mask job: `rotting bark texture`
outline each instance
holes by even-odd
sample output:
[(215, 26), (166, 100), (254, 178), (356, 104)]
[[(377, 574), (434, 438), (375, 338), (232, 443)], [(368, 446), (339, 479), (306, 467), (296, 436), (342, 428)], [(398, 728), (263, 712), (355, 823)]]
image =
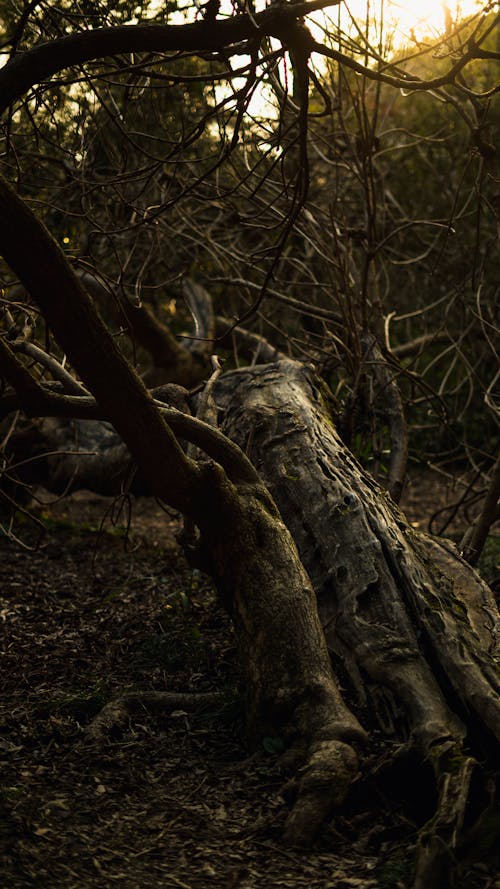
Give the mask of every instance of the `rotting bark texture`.
[[(327, 642), (333, 653), (341, 660), (362, 705), (367, 703), (364, 675), (391, 688), (409, 710), (413, 732), (423, 744), (434, 738), (441, 722), (443, 733), (461, 731), (457, 717), (451, 717), (447, 706), (436, 702), (436, 683), (429, 670), (439, 663), (453, 686), (457, 697), (500, 739), (500, 711), (493, 705), (492, 690), (499, 691), (498, 681), (489, 653), (495, 640), (491, 617), (495, 612), (494, 598), (486, 584), (461, 560), (452, 543), (434, 540), (412, 530), (388, 495), (362, 469), (340, 439), (324, 407), (320, 385), (308, 368), (289, 361), (226, 374), (218, 385), (218, 403), (227, 407), (225, 432), (245, 450), (269, 488), (293, 536), (317, 594), (319, 610)], [(429, 688), (431, 709), (421, 695)]]
[(422, 888), (441, 885), (458, 840), (468, 801), (468, 790), (475, 763), (463, 742), (469, 728), (474, 742), (480, 738), (486, 743), (475, 750), (482, 758), (492, 739), (500, 740), (499, 678), (494, 655), (496, 606), (490, 590), (460, 557), (451, 543), (430, 539), (411, 530), (393, 501), (360, 467), (341, 441), (325, 408), (321, 387), (311, 370), (290, 360), (226, 374), (220, 381), (216, 398), (226, 412), (224, 431), (245, 450), (270, 490), (297, 545), (316, 592), (321, 622), (334, 663), (349, 683), (351, 696), (370, 723), (375, 719), (384, 733), (403, 740), (409, 733), (434, 769), (438, 799), (436, 814), (422, 832), (415, 885)]

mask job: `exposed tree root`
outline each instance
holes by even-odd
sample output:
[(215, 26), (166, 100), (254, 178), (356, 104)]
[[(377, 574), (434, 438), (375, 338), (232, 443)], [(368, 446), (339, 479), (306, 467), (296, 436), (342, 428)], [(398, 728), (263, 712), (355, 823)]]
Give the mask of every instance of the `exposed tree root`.
[(298, 771), (287, 788), (294, 798), (294, 802), (284, 828), (283, 838), (288, 845), (296, 847), (309, 847), (315, 838), (319, 829), (327, 817), (344, 802), (352, 783), (358, 772), (358, 759), (352, 747), (339, 741), (322, 741), (311, 745), (308, 752), (306, 764)]
[(222, 696), (217, 693), (193, 693), (153, 692), (134, 692), (128, 693), (107, 703), (86, 729), (85, 734), (87, 740), (96, 743), (101, 743), (112, 734), (123, 731), (127, 725), (131, 716), (142, 709), (166, 714), (176, 710), (182, 710), (188, 713), (196, 711), (215, 704), (221, 704)]
[(474, 759), (465, 755), (459, 745), (444, 743), (433, 750), (432, 757), (438, 791), (438, 800), (435, 814), (421, 830), (417, 847), (414, 889), (443, 889), (449, 885), (449, 878), (456, 862), (456, 851), (459, 844), (468, 801), (471, 780), (474, 768), (477, 764)]

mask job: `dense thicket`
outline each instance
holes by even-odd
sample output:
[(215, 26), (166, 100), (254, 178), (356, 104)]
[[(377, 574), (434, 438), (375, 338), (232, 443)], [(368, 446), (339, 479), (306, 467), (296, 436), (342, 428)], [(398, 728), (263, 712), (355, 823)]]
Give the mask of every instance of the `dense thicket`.
[[(496, 51), (488, 48), (498, 20), (484, 13), (446, 33), (421, 62), (421, 50), (379, 58), (370, 29), (348, 38), (329, 23), (320, 44), (300, 18), (329, 2), (313, 0), (308, 4), (274, 6), (251, 13), (237, 4), (228, 18), (218, 18), (219, 6), (194, 11), (188, 23), (169, 24), (170, 10), (122, 6), (107, 10), (92, 4), (83, 18), (68, 7), (28, 6), (20, 17), (4, 13), (6, 63), (0, 72), (5, 119), (0, 207), (4, 324), (0, 345), (5, 458), (3, 500), (15, 506), (11, 485), (44, 451), (74, 451), (98, 442), (84, 479), (107, 493), (137, 483), (185, 516), (185, 553), (213, 578), (236, 629), (250, 737), (278, 736), (284, 746), (283, 769), (292, 773), (292, 804), (284, 835), (291, 844), (310, 843), (333, 808), (343, 805), (373, 731), (385, 733), (381, 760), (391, 769), (390, 744), (432, 763), (435, 813), (420, 830), (414, 886), (429, 889), (455, 879), (463, 829), (483, 816), (499, 714), (492, 595), (454, 549), (413, 533), (395, 506), (406, 480), (408, 453), (432, 452), (458, 469), (474, 467), (472, 495), (484, 494), (473, 533), (472, 562), (496, 516), (500, 472), (493, 467), (494, 389), (493, 299), (497, 285), (490, 251), (498, 207), (494, 197), (497, 157), (486, 128), (494, 117)], [(77, 483), (78, 466), (66, 452), (62, 461), (37, 462), (40, 480), (61, 490)], [(55, 418), (41, 433), (19, 434), (18, 415)], [(216, 330), (228, 360), (244, 367), (224, 376), (212, 355)], [(89, 436), (76, 436), (68, 418), (97, 422)], [(362, 471), (348, 447), (353, 446), (389, 492)], [(412, 93), (397, 102), (394, 89)]]

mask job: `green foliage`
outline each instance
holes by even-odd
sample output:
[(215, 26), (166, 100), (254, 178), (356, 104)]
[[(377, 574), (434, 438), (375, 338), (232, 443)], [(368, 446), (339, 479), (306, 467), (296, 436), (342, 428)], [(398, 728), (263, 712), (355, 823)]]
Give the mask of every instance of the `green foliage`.
[(262, 741), (262, 745), (267, 754), (274, 755), (274, 756), (279, 755), (284, 752), (285, 748), (284, 742), (281, 738), (277, 737), (264, 737)]

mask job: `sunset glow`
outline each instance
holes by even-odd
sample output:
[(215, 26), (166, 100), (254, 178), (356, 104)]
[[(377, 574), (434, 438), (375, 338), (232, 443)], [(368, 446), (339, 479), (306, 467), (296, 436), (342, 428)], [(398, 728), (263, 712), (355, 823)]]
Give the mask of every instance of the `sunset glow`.
[[(447, 31), (454, 29), (461, 20), (481, 11), (487, 4), (472, 0), (441, 2), (437, 0), (386, 0), (383, 10), (386, 31), (393, 31), (395, 43), (401, 45), (445, 35)], [(349, 0), (343, 6), (359, 24), (365, 20), (368, 5), (367, 0)], [(372, 16), (380, 22), (380, 0), (374, 0), (369, 6)]]

